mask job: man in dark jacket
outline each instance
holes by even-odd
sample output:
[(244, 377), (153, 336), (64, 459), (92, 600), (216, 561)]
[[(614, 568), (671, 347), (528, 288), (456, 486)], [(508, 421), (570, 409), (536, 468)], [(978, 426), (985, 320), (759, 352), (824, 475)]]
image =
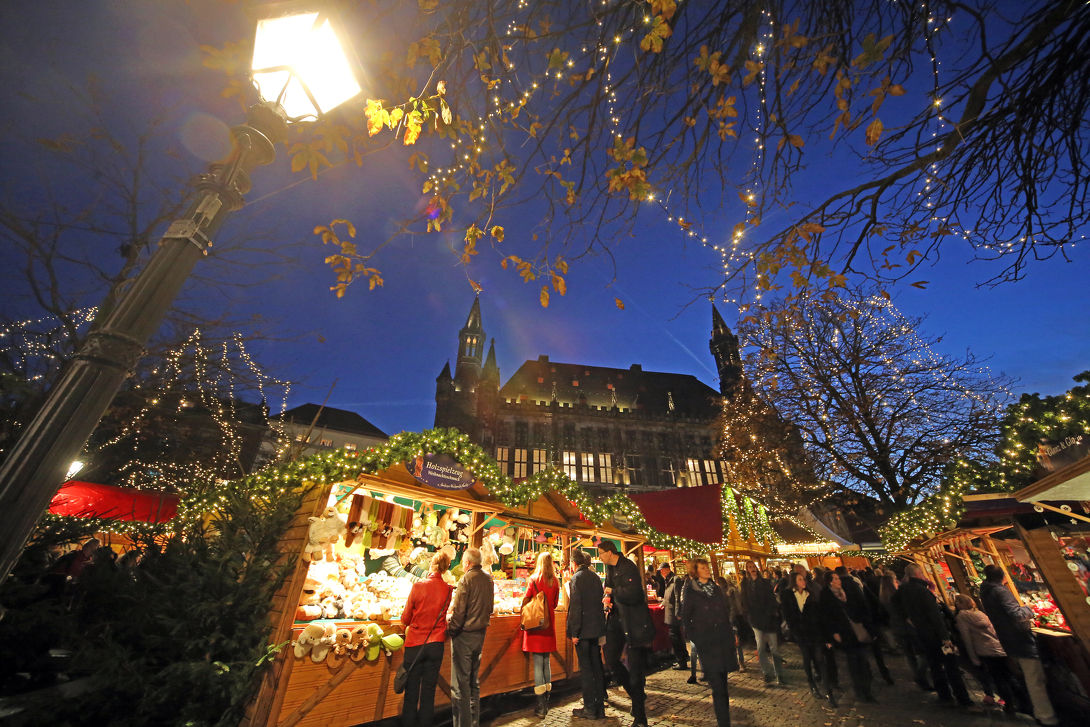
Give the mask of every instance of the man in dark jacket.
[(664, 622), (668, 628), (671, 643), (677, 663), (674, 668), (683, 671), (688, 669), (688, 653), (682, 632), (681, 611), (682, 590), (684, 586), (684, 579), (671, 573), (667, 574), (669, 579), (663, 597)]
[(453, 597), (452, 615), (448, 623), (448, 633), (452, 638), (451, 663), (451, 696), (453, 723), (454, 727), (479, 727), (480, 719), (479, 669), (484, 638), (494, 606), (494, 586), (491, 576), (483, 571), (481, 564), (481, 551), (475, 547), (465, 550), (462, 561), (465, 571)]
[(1001, 568), (995, 565), (987, 565), (984, 569), (984, 580), (980, 587), (980, 598), (983, 610), (991, 621), (1001, 645), (1008, 656), (1017, 660), (1022, 670), (1034, 710), (1034, 716), (1041, 725), (1057, 725), (1058, 719), (1048, 696), (1044, 671), (1040, 660), (1035, 636), (1032, 630), (1032, 610), (1019, 604), (1015, 597), (1005, 584), (1005, 576)]
[(793, 586), (779, 594), (783, 616), (801, 652), (803, 667), (812, 693), (819, 698), (827, 698), (833, 707), (837, 706), (830, 677), (825, 668), (824, 654), (825, 634), (825, 627), (822, 621), (821, 607), (816, 590), (812, 589), (807, 581), (807, 575), (796, 571), (791, 574), (795, 579)]
[(916, 638), (916, 642), (928, 664), (934, 686), (940, 703), (951, 703), (955, 697), (963, 707), (972, 704), (958, 666), (947, 624), (936, 598), (932, 592), (920, 566), (912, 564), (905, 567), (906, 580), (893, 596)]
[(656, 594), (660, 599), (664, 598), (666, 589), (676, 577), (672, 571), (672, 567), (669, 562), (663, 562), (659, 567), (657, 576), (655, 579), (655, 586)]
[(766, 683), (777, 681), (780, 685), (785, 684), (779, 646), (778, 632), (780, 621), (778, 604), (771, 583), (760, 574), (756, 563), (749, 561), (746, 566), (747, 575), (742, 584), (742, 593), (748, 619), (753, 630), (758, 652), (759, 663)]
[[(607, 566), (604, 603), (608, 611), (606, 631), (605, 661), (631, 699), (632, 705), (633, 727), (647, 727), (645, 683), (646, 666), (655, 631), (646, 599), (646, 594), (637, 566), (618, 552), (612, 541), (602, 539), (598, 546), (599, 559)], [(620, 660), (627, 643), (628, 650), (628, 668)]]
[(894, 684), (890, 671), (885, 663), (881, 648), (881, 630), (878, 624), (877, 610), (879, 606), (876, 598), (872, 597), (869, 590), (856, 578), (848, 573), (846, 568), (839, 566), (835, 570), (840, 579), (844, 591), (848, 598), (847, 607), (852, 620), (860, 622), (871, 636), (870, 649), (879, 672), (885, 681), (890, 685)]
[(570, 556), (575, 570), (570, 583), (570, 594), (567, 621), (567, 635), (575, 646), (578, 658), (582, 685), (583, 707), (573, 710), (573, 715), (585, 719), (596, 720), (605, 718), (603, 698), (604, 678), (599, 639), (606, 634), (606, 622), (603, 607), (603, 588), (600, 577), (590, 569), (590, 557), (580, 549), (575, 549)]

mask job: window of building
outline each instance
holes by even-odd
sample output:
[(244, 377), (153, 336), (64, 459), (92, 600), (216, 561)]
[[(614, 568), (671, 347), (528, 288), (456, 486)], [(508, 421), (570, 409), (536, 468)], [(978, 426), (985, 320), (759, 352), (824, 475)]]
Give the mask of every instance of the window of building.
[(324, 438), (319, 441), (320, 446), (325, 447), (333, 447), (333, 440)]
[(594, 457), (593, 453), (585, 452), (580, 453), (581, 475), (581, 481), (589, 482), (593, 482), (595, 478)]
[(598, 482), (609, 484), (615, 484), (612, 461), (612, 454), (608, 453), (598, 453), (599, 475)]
[(563, 437), (563, 444), (570, 446), (574, 445), (576, 433), (575, 426), (573, 423), (567, 423), (563, 425), (562, 435)]
[(562, 464), (564, 473), (569, 477), (574, 480), (578, 479), (577, 468), (577, 457), (576, 452), (565, 450), (562, 454)]
[(706, 482), (710, 485), (719, 484), (720, 481), (719, 474), (716, 467), (716, 463), (712, 460), (704, 460), (704, 463), (706, 475)]
[(528, 444), (529, 432), (529, 426), (527, 422), (523, 421), (515, 422), (514, 435), (514, 445), (524, 447)]
[(509, 474), (510, 448), (503, 446), (496, 448), (496, 458), (499, 469), (504, 474)]
[(642, 474), (640, 459), (640, 455), (636, 454), (625, 454), (625, 485), (640, 486), (644, 484), (644, 480)]
[(663, 484), (667, 486), (676, 486), (679, 484), (676, 476), (677, 474), (673, 460), (667, 456), (661, 459), (661, 475)]
[(357, 451), (357, 444), (353, 442), (349, 442), (344, 444), (344, 448), (349, 451)]
[(527, 475), (527, 450), (523, 448), (516, 448), (514, 451), (514, 464), (512, 477), (516, 479), (524, 479)]
[(535, 474), (545, 469), (548, 464), (547, 449), (532, 449), (532, 468), (531, 473)]
[(699, 486), (703, 484), (701, 473), (700, 459), (688, 458), (686, 461), (686, 467), (688, 474), (689, 486)]

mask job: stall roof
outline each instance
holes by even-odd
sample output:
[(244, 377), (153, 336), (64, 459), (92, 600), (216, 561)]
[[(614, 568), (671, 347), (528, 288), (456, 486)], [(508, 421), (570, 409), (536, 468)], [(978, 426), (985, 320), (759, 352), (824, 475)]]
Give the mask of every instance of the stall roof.
[(167, 522), (177, 514), (178, 499), (176, 495), (73, 480), (64, 484), (50, 502), (49, 512), (56, 515), (89, 518), (104, 518), (122, 521), (139, 521), (153, 523)]
[(1021, 502), (1060, 501), (1090, 501), (1090, 455), (1047, 475), (1036, 482), (1014, 493), (1014, 498)]
[(723, 522), (720, 485), (697, 486), (628, 495), (630, 499), (638, 506), (650, 526), (668, 535), (688, 538), (702, 543), (717, 544), (723, 540)]

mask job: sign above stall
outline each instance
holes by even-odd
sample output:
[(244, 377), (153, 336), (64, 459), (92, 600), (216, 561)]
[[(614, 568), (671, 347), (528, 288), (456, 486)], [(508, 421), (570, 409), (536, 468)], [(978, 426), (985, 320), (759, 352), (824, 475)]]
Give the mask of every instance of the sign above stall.
[(415, 478), (422, 483), (439, 489), (450, 490), (462, 490), (470, 488), (474, 483), (476, 479), (470, 472), (448, 455), (437, 455), (427, 454), (416, 458), (410, 463), (408, 469)]

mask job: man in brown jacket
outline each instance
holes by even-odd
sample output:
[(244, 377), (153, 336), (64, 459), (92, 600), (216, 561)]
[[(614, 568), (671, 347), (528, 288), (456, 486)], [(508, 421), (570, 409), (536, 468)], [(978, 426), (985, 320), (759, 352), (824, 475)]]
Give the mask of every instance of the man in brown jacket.
[(464, 573), (454, 594), (452, 612), (448, 625), (448, 632), (452, 640), (451, 665), (451, 696), (453, 723), (454, 727), (479, 727), (480, 717), (479, 672), (482, 648), (494, 603), (494, 586), (491, 576), (483, 571), (481, 564), (481, 551), (476, 548), (468, 548), (462, 558)]

